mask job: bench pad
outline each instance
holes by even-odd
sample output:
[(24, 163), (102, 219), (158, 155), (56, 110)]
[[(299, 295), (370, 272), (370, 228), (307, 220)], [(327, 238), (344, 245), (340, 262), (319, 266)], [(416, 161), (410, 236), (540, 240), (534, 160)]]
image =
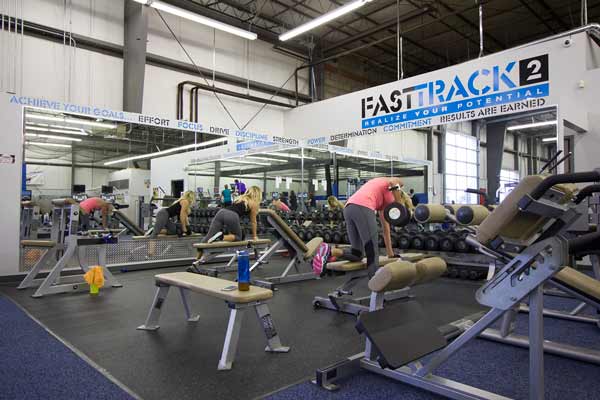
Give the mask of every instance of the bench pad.
[(259, 239), (257, 240), (236, 241), (232, 242), (222, 241), (210, 243), (194, 243), (193, 247), (200, 249), (207, 249), (230, 248), (241, 247), (261, 245), (267, 245), (271, 243), (271, 239)]
[[(181, 238), (186, 239), (184, 238), (199, 237), (203, 237), (203, 235), (202, 234), (192, 233), (194, 234), (180, 237), (177, 235), (173, 235), (161, 234), (160, 233), (156, 239), (176, 239)], [(132, 239), (136, 240), (147, 239), (151, 239), (151, 237), (149, 236), (132, 236)]]
[(274, 295), (271, 290), (255, 286), (250, 286), (250, 291), (238, 291), (237, 289), (232, 291), (223, 291), (222, 289), (229, 286), (236, 285), (238, 283), (222, 279), (186, 272), (176, 272), (174, 273), (160, 274), (155, 276), (156, 282), (172, 286), (181, 287), (192, 291), (221, 299), (231, 303), (240, 304), (269, 299)]
[[(362, 261), (339, 261), (328, 263), (326, 266), (327, 270), (346, 272), (354, 271), (359, 270), (363, 270), (367, 268), (366, 259), (365, 257)], [(382, 266), (392, 262), (397, 261), (397, 259), (389, 259), (385, 256), (379, 256), (379, 266)]]
[(368, 285), (369, 289), (375, 292), (382, 292), (401, 289), (412, 286), (429, 282), (438, 278), (446, 271), (446, 262), (441, 258), (435, 256), (430, 258), (426, 258), (415, 263), (403, 260), (390, 263), (379, 269), (369, 281)]
[(553, 276), (553, 279), (592, 298), (597, 302), (600, 302), (600, 281), (593, 278), (570, 267), (564, 267), (563, 269)]
[(50, 240), (21, 240), (20, 244), (24, 247), (43, 247), (50, 248), (55, 246), (57, 242)]

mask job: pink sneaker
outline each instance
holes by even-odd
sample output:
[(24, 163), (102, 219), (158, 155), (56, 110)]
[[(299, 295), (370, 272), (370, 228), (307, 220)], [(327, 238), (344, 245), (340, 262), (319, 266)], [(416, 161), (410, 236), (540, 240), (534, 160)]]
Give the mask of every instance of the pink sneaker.
[(322, 276), (326, 270), (326, 266), (327, 262), (330, 252), (330, 246), (326, 243), (322, 243), (318, 248), (314, 257), (313, 258), (312, 263), (313, 271), (315, 275)]

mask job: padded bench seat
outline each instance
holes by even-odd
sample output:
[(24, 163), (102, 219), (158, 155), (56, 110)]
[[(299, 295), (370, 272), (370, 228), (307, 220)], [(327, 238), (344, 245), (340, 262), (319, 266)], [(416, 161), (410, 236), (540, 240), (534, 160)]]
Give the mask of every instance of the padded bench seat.
[[(195, 234), (183, 236), (174, 235), (160, 234), (159, 234), (157, 238), (154, 239), (173, 239), (184, 238), (199, 237), (203, 237), (203, 235), (194, 233)], [(149, 236), (132, 236), (132, 239), (136, 240), (147, 239), (151, 239), (151, 237)]]
[[(229, 319), (222, 352), (218, 365), (218, 370), (231, 370), (234, 361), (242, 328), (243, 317), (246, 310), (252, 308), (265, 335), (267, 343), (266, 352), (285, 353), (289, 351), (289, 347), (282, 345), (268, 307), (265, 301), (273, 298), (273, 291), (268, 289), (251, 285), (248, 291), (237, 291), (237, 283), (222, 279), (185, 272), (174, 272), (176, 273), (157, 274), (155, 278), (157, 289), (147, 317), (145, 323), (136, 329), (152, 331), (159, 329), (158, 323), (163, 306), (171, 287), (178, 287), (185, 314), (188, 322), (197, 322), (200, 317), (191, 315), (188, 297), (190, 291), (223, 300), (227, 303), (229, 312)], [(226, 291), (222, 289), (236, 285), (236, 290)], [(185, 346), (175, 351), (186, 351)]]
[[(326, 265), (327, 270), (342, 272), (348, 272), (367, 269), (366, 258), (360, 261), (339, 261), (331, 262)], [(379, 265), (382, 266), (392, 262), (397, 259), (390, 259), (385, 256), (379, 256)]]
[(218, 298), (231, 303), (241, 304), (270, 299), (274, 296), (271, 290), (255, 286), (250, 286), (250, 291), (241, 291), (237, 290), (229, 291), (223, 291), (222, 289), (229, 286), (236, 285), (237, 283), (223, 279), (217, 278), (186, 272), (176, 272), (174, 273), (160, 274), (155, 276), (155, 280), (159, 284), (184, 288), (194, 292)]
[(38, 247), (51, 248), (55, 246), (57, 242), (50, 240), (21, 240), (19, 244), (23, 247)]
[(208, 249), (228, 248), (239, 247), (253, 246), (262, 245), (267, 245), (271, 243), (271, 239), (257, 239), (259, 240), (254, 240), (236, 241), (232, 242), (222, 241), (210, 243), (197, 243), (193, 244), (193, 247), (201, 250)]
[(600, 281), (593, 278), (572, 268), (567, 266), (553, 276), (553, 279), (562, 284), (569, 287), (574, 290), (586, 295), (595, 300), (596, 302), (600, 303)]

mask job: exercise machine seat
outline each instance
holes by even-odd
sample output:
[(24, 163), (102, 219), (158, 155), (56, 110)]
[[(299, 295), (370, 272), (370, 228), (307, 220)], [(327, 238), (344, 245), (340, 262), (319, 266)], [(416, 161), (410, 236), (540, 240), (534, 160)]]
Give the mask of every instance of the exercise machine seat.
[(271, 243), (271, 239), (259, 239), (257, 240), (234, 241), (232, 242), (225, 241), (221, 241), (210, 243), (194, 243), (193, 246), (194, 248), (203, 249), (227, 248), (238, 247), (250, 246), (261, 245), (266, 245)]
[(267, 215), (280, 228), (285, 232), (289, 239), (293, 241), (303, 252), (305, 258), (313, 257), (312, 256), (323, 240), (322, 238), (313, 238), (309, 243), (305, 243), (299, 238), (295, 232), (293, 232), (286, 222), (274, 211), (269, 209), (260, 209), (259, 214)]
[(59, 207), (63, 207), (74, 203), (74, 200), (73, 200), (69, 198), (64, 198), (60, 199), (52, 199), (51, 201), (52, 205)]
[[(360, 261), (339, 261), (327, 263), (326, 268), (329, 270), (341, 272), (349, 272), (359, 270), (363, 270), (367, 268), (366, 258)], [(379, 267), (393, 262), (398, 260), (394, 258), (389, 258), (385, 256), (379, 256)]]
[(250, 286), (250, 290), (246, 291), (232, 290), (234, 291), (224, 291), (223, 288), (238, 284), (232, 281), (186, 272), (176, 272), (174, 273), (161, 274), (154, 276), (157, 284), (180, 287), (187, 289), (191, 291), (218, 298), (231, 303), (242, 304), (265, 300), (272, 298), (273, 294), (271, 290), (255, 286)]
[[(532, 175), (524, 178), (522, 180), (479, 226), (476, 237), (478, 241), (483, 244), (488, 244), (497, 237), (499, 236), (517, 241), (525, 241), (531, 238), (541, 227), (547, 220), (540, 216), (520, 211), (517, 203), (526, 195), (530, 194), (546, 177), (542, 175)], [(563, 195), (556, 201), (563, 203), (571, 199), (576, 189), (576, 185), (566, 184), (560, 184), (552, 187)]]
[(368, 286), (371, 291), (376, 292), (383, 292), (401, 289), (407, 287), (425, 283), (432, 281), (443, 275), (447, 267), (446, 262), (441, 258), (435, 256), (430, 258), (426, 258), (415, 263), (407, 261), (395, 261), (384, 266), (378, 269), (374, 276), (369, 281)]
[(55, 246), (57, 242), (50, 240), (21, 240), (20, 243), (22, 247), (40, 247), (51, 248)]
[(596, 302), (600, 303), (600, 281), (593, 278), (572, 268), (567, 266), (553, 276), (553, 279), (562, 284), (570, 288), (595, 300)]
[[(173, 239), (186, 238), (199, 237), (203, 237), (203, 235), (202, 234), (193, 233), (193, 234), (184, 236), (172, 235), (164, 234), (160, 234), (154, 239)], [(136, 240), (149, 239), (153, 239), (149, 236), (132, 236), (132, 239)]]

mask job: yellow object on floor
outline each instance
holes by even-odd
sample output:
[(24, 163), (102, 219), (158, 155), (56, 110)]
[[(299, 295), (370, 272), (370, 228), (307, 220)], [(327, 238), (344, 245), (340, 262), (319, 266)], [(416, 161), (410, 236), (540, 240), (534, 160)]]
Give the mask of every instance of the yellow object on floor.
[(95, 266), (91, 267), (89, 271), (85, 273), (84, 278), (86, 282), (90, 285), (90, 295), (96, 295), (99, 293), (99, 289), (104, 286), (104, 278), (103, 271), (101, 266)]

